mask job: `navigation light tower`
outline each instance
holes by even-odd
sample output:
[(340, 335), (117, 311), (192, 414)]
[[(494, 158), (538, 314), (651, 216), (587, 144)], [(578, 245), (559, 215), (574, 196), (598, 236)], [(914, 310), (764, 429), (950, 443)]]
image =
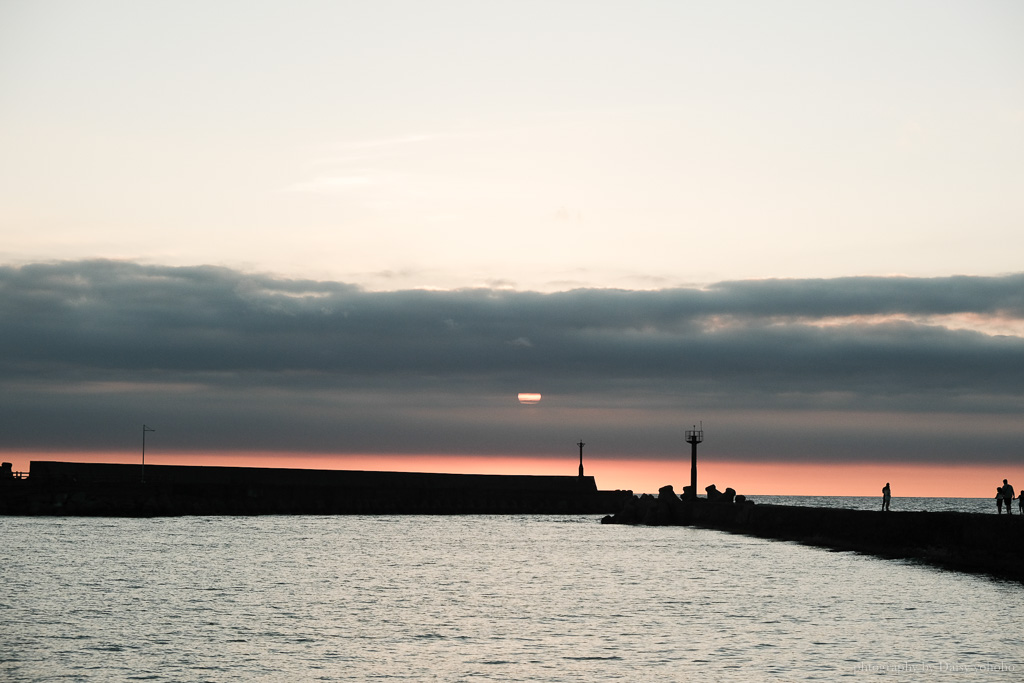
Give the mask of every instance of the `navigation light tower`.
[(701, 422), (701, 429), (697, 429), (696, 424), (692, 430), (686, 430), (685, 435), (685, 440), (691, 444), (691, 469), (690, 492), (690, 498), (697, 498), (697, 445), (703, 441), (703, 431)]

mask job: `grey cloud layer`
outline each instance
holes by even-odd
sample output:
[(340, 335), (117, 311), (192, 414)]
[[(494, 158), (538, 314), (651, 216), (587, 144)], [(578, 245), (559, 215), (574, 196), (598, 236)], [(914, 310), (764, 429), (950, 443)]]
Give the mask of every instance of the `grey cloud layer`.
[[(365, 449), (379, 442), (393, 449), (413, 449), (399, 434), (415, 424), (418, 437), (456, 440), (468, 433), (466, 449), (479, 447), (488, 399), (526, 389), (574, 399), (561, 404), (657, 415), (668, 408), (817, 410), (826, 402), (843, 409), (1018, 414), (1024, 403), (1024, 339), (908, 322), (913, 319), (961, 314), (998, 319), (1024, 320), (1024, 273), (1002, 277), (876, 278), (723, 282), (708, 288), (649, 291), (580, 290), (551, 294), (489, 290), (366, 292), (347, 284), (279, 279), (212, 267), (175, 268), (106, 261), (88, 261), (0, 268), (0, 381), (5, 386), (3, 402), (23, 418), (5, 420), (12, 441), (22, 447), (49, 442), (41, 423), (74, 413), (93, 415), (95, 424), (142, 401), (205, 424), (238, 412), (262, 415), (277, 431), (262, 430), (263, 443), (282, 433), (311, 449), (329, 447), (340, 420)], [(233, 434), (208, 425), (192, 447), (229, 447)], [(501, 433), (503, 421), (496, 411), (490, 433)], [(537, 425), (537, 434), (553, 434), (554, 425)], [(459, 450), (438, 442), (433, 450)]]

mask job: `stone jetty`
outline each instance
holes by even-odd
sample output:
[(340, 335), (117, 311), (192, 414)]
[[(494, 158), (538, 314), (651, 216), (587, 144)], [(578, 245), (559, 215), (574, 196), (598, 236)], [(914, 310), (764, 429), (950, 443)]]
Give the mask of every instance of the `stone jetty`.
[(842, 551), (854, 551), (889, 558), (913, 559), (945, 568), (988, 575), (1024, 583), (1024, 516), (949, 512), (888, 512), (812, 507), (757, 504), (727, 489), (720, 496), (709, 499), (676, 496), (673, 487), (667, 486), (659, 490), (658, 496), (647, 495), (631, 497), (620, 511), (603, 519), (604, 524), (689, 525), (772, 539), (791, 541)]
[(105, 464), (32, 461), (26, 479), (0, 478), (0, 515), (142, 516), (296, 514), (598, 514), (618, 511), (632, 495), (632, 491), (598, 491), (594, 477), (460, 474), (227, 467)]

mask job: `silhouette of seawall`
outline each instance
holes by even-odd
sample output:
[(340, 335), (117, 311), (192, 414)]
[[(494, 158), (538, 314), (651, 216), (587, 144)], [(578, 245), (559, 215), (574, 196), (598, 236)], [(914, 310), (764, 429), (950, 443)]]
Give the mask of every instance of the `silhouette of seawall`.
[(632, 497), (616, 515), (606, 517), (602, 522), (653, 525), (691, 525), (774, 539), (794, 541), (837, 550), (855, 551), (890, 558), (915, 559), (945, 568), (981, 573), (1024, 583), (1024, 516), (949, 512), (889, 512), (763, 504), (682, 500), (673, 493), (671, 487), (664, 487), (658, 496)]
[(594, 477), (460, 474), (154, 465), (145, 466), (135, 465), (31, 461), (28, 480), (6, 482), (0, 489), (0, 514), (137, 516), (243, 514), (502, 514), (603, 513), (619, 509), (632, 492), (598, 491)]

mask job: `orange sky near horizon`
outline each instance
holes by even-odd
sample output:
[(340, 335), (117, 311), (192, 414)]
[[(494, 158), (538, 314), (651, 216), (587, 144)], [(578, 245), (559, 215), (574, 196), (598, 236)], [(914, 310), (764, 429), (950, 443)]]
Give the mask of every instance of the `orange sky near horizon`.
[[(985, 464), (956, 466), (901, 463), (829, 462), (799, 463), (757, 463), (721, 460), (698, 463), (698, 485), (701, 491), (712, 482), (722, 491), (728, 486), (745, 495), (781, 495), (880, 496), (881, 487), (889, 481), (894, 497), (994, 497), (994, 488), (1006, 478), (1017, 487), (1024, 487), (1024, 469), (998, 464)], [(146, 464), (300, 468), (494, 474), (576, 475), (578, 459), (516, 457), (382, 454), (356, 455), (228, 452), (213, 454), (188, 452), (147, 454)], [(595, 477), (599, 489), (628, 489), (638, 493), (654, 493), (670, 483), (678, 494), (689, 481), (689, 459), (672, 462), (667, 460), (584, 459), (585, 473)], [(100, 453), (4, 452), (3, 461), (13, 463), (15, 471), (28, 472), (31, 459), (80, 462), (138, 463), (140, 454), (104, 452)]]

